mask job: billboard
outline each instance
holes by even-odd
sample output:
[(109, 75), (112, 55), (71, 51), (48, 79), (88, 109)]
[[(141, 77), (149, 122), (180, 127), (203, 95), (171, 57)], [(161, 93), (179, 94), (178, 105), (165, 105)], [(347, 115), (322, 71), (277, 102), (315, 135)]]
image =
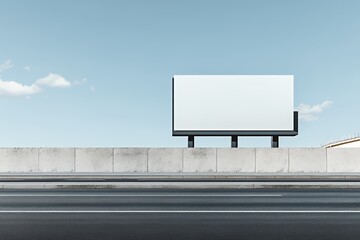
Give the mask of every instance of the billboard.
[(232, 135), (245, 136), (292, 136), (297, 135), (297, 114), (294, 110), (293, 102), (294, 96), (294, 75), (174, 75), (173, 80), (172, 88), (173, 94), (172, 110), (173, 118), (173, 136), (228, 136)]

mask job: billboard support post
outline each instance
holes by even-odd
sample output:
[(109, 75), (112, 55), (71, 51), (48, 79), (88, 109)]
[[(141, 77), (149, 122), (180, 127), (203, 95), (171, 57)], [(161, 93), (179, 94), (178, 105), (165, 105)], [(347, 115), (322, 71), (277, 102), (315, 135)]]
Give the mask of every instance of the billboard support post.
[(188, 148), (194, 148), (195, 143), (194, 138), (194, 136), (188, 136)]
[(231, 147), (233, 148), (237, 148), (238, 146), (238, 136), (231, 136)]
[(271, 143), (271, 147), (274, 148), (278, 148), (279, 146), (279, 136), (272, 136)]

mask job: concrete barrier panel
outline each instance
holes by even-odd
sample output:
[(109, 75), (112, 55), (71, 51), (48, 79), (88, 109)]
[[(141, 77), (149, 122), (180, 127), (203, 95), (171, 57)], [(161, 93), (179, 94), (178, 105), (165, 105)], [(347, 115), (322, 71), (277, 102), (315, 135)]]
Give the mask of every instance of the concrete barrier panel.
[(327, 172), (331, 173), (332, 172), (360, 172), (360, 148), (328, 148), (327, 151), (327, 160), (328, 160), (327, 164), (328, 168), (327, 167)]
[(216, 149), (214, 148), (186, 148), (188, 149), (183, 149), (183, 162), (184, 172), (216, 172)]
[(289, 168), (290, 172), (299, 173), (322, 173), (326, 172), (326, 149), (322, 148), (290, 148), (289, 151)]
[(244, 172), (248, 172), (255, 173), (255, 148), (217, 148), (217, 172), (228, 172), (233, 173)]
[(150, 148), (148, 152), (148, 171), (151, 172), (182, 172), (182, 160), (183, 156), (181, 148)]
[(38, 148), (0, 148), (0, 172), (37, 172), (38, 170)]
[(75, 171), (78, 172), (112, 172), (113, 170), (113, 148), (76, 148), (75, 161)]
[(289, 160), (288, 149), (286, 148), (259, 148), (257, 149), (256, 150), (256, 172), (264, 173), (268, 172), (271, 173), (275, 172), (279, 173), (288, 172), (288, 164)]
[(114, 172), (147, 172), (147, 167), (148, 149), (146, 148), (115, 148), (114, 151)]
[(74, 172), (75, 164), (75, 148), (40, 148), (39, 151), (39, 171), (42, 172)]

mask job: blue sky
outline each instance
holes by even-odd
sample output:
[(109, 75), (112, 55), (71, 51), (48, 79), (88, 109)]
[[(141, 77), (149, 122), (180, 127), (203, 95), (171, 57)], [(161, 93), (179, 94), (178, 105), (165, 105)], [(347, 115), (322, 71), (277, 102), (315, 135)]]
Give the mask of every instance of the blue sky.
[[(295, 106), (302, 110), (299, 135), (294, 138), (280, 138), (281, 147), (319, 146), (328, 142), (357, 134), (360, 130), (360, 33), (360, 1), (293, 1), (289, 0), (209, 1), (89, 1), (1, 0), (0, 41), (0, 125), (1, 129), (0, 146), (55, 146), (64, 147), (68, 146), (169, 147), (186, 147), (186, 138), (171, 136), (171, 77), (176, 74), (293, 74), (295, 78)], [(197, 138), (197, 146), (229, 146), (230, 138)], [(269, 138), (240, 138), (240, 146), (269, 146)]]

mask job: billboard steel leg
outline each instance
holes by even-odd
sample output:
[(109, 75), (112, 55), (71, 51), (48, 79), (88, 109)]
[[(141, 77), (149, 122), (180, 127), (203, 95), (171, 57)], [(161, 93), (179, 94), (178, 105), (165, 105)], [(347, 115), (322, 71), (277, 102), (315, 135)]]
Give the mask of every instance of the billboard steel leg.
[(231, 147), (233, 148), (237, 148), (238, 146), (238, 136), (231, 136)]
[(194, 141), (194, 136), (188, 136), (188, 148), (194, 148), (194, 144), (195, 146)]
[(279, 146), (279, 136), (272, 136), (271, 147), (274, 148), (278, 148)]

